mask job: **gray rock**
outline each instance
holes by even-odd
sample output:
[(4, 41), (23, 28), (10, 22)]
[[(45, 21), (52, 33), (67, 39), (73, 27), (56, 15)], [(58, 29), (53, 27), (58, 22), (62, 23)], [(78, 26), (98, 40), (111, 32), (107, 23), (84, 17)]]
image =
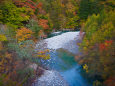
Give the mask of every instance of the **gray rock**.
[(48, 70), (45, 70), (43, 75), (37, 79), (36, 78), (35, 84), (34, 82), (32, 86), (69, 86), (67, 83), (60, 74), (56, 71), (50, 70), (52, 71)]

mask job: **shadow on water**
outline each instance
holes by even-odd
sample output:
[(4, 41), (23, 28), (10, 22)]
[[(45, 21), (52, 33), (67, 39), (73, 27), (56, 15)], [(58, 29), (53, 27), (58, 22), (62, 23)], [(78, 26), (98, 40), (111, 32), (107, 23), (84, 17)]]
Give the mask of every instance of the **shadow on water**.
[(63, 59), (63, 61), (67, 67), (68, 68), (63, 71), (59, 73), (63, 76), (63, 77), (69, 84), (71, 86), (89, 86), (87, 82), (88, 81), (84, 81), (86, 80), (81, 76), (80, 71), (81, 73), (81, 69), (80, 65), (78, 65), (76, 61), (75, 62), (74, 57), (75, 55), (68, 51), (63, 49), (59, 49), (57, 50), (58, 54), (58, 56), (62, 61)]
[(58, 57), (62, 60), (63, 60), (63, 61), (68, 67), (69, 68), (70, 68), (77, 63), (75, 62), (74, 57), (75, 55), (68, 51), (62, 48), (61, 48), (56, 50), (57, 52)]

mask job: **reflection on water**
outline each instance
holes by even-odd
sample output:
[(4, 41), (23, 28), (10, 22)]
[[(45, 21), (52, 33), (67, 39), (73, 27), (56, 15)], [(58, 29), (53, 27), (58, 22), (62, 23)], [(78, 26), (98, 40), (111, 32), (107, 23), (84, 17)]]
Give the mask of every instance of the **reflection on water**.
[(61, 48), (56, 50), (58, 54), (57, 54), (60, 59), (64, 61), (63, 62), (69, 67), (67, 68), (70, 68), (77, 63), (75, 62), (74, 57), (75, 55), (68, 51), (64, 49)]

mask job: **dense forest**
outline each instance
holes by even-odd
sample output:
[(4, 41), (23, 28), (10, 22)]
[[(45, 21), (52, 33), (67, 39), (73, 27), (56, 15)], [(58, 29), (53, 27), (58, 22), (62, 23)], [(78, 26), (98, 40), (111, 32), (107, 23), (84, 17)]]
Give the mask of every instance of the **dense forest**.
[(34, 80), (37, 77), (43, 73), (40, 71), (35, 70), (34, 68), (30, 67), (31, 65), (36, 64), (40, 67), (40, 63), (36, 60), (44, 59), (45, 60), (50, 59), (50, 55), (48, 54), (49, 50), (47, 49), (39, 50), (35, 51), (35, 44), (39, 41), (44, 39), (47, 38), (48, 34), (55, 31), (70, 30), (75, 30), (73, 31), (79, 30), (80, 34), (84, 33), (82, 40), (78, 45), (80, 46), (79, 49), (82, 54), (76, 56), (77, 58), (77, 62), (81, 65), (85, 75), (83, 74), (84, 77), (89, 79), (93, 84), (93, 86), (115, 86), (115, 0), (0, 0), (0, 86), (31, 86), (31, 84)]

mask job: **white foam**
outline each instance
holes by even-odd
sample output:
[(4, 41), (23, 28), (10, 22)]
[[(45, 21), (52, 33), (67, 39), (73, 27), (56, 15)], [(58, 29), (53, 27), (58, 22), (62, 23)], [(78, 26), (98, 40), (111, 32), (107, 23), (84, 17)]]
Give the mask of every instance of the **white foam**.
[(49, 38), (48, 38), (44, 40), (47, 44), (47, 48), (54, 49), (64, 48), (64, 45), (72, 40), (76, 40), (78, 38), (79, 34), (79, 32), (68, 32), (64, 33), (60, 35)]
[(60, 31), (58, 32), (54, 32), (51, 34), (58, 34), (62, 32)]

